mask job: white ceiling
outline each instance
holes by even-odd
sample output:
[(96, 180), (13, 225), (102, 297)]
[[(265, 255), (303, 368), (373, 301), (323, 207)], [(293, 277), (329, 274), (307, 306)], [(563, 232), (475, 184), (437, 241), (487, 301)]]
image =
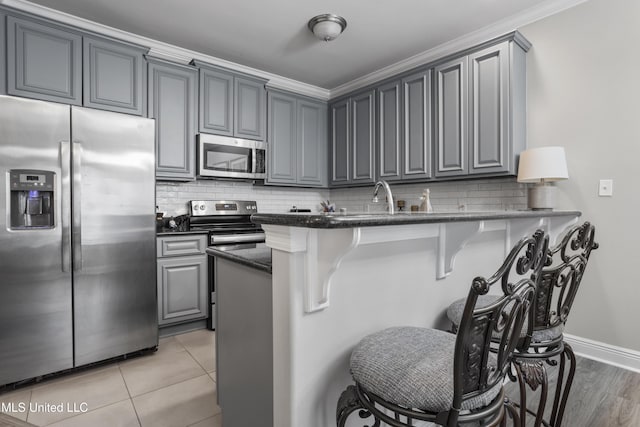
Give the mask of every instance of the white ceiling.
[[(546, 7), (560, 0), (333, 0), (315, 1), (291, 0), (31, 0), (31, 2), (115, 28), (282, 76), (325, 89), (332, 89), (377, 70), (466, 35), (536, 8)], [(333, 13), (343, 16), (348, 22), (347, 30), (337, 39), (328, 43), (317, 40), (307, 28), (309, 18), (322, 13)]]

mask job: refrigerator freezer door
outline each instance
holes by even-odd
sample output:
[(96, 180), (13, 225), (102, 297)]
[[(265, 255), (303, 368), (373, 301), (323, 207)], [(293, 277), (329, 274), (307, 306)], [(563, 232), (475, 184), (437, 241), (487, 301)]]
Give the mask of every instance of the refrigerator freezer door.
[(156, 346), (158, 342), (155, 249), (155, 184), (154, 121), (123, 114), (72, 107), (73, 220), (72, 225), (73, 244), (75, 365), (78, 366), (143, 349)]
[[(61, 168), (61, 162), (70, 158), (65, 153), (70, 141), (70, 106), (10, 97), (0, 96), (0, 385), (6, 384), (73, 367), (72, 318), (72, 281), (69, 267), (70, 251), (68, 234), (63, 240), (64, 224), (69, 224), (69, 198), (63, 195), (69, 188), (69, 167)], [(9, 217), (10, 201), (9, 169), (34, 169), (54, 172), (54, 228), (10, 231)], [(67, 205), (63, 210), (63, 199)]]

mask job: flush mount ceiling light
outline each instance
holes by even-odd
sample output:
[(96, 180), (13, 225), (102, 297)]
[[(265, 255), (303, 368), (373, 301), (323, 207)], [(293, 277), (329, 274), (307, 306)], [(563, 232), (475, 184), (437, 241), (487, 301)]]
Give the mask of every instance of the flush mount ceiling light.
[(346, 20), (342, 17), (332, 14), (323, 14), (313, 17), (308, 23), (308, 27), (314, 34), (318, 38), (325, 41), (331, 41), (338, 37), (344, 30), (347, 26)]

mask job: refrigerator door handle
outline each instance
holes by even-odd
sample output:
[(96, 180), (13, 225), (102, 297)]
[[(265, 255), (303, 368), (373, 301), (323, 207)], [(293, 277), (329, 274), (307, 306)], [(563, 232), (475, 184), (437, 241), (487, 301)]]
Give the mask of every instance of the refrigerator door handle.
[(70, 141), (60, 141), (61, 172), (61, 187), (59, 191), (61, 203), (60, 221), (62, 236), (62, 272), (69, 272), (71, 269), (71, 230), (70, 226), (71, 210), (71, 190), (70, 186), (71, 172), (71, 162)]
[(72, 231), (73, 253), (73, 267), (74, 271), (78, 271), (82, 270), (82, 253), (81, 230), (81, 176), (82, 172), (81, 167), (81, 163), (83, 151), (82, 144), (79, 142), (74, 141), (73, 144), (72, 167), (73, 184), (72, 209)]

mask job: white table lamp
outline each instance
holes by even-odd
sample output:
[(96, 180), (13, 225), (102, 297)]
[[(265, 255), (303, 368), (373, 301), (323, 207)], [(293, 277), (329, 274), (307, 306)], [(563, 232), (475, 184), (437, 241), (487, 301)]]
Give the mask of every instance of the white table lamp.
[(554, 181), (563, 180), (569, 178), (566, 160), (565, 151), (563, 147), (543, 147), (526, 150), (520, 154), (517, 182), (526, 183), (535, 183), (535, 185), (529, 188), (528, 197), (528, 205), (530, 209), (537, 210), (552, 210), (555, 206), (556, 192), (556, 188), (553, 184)]

